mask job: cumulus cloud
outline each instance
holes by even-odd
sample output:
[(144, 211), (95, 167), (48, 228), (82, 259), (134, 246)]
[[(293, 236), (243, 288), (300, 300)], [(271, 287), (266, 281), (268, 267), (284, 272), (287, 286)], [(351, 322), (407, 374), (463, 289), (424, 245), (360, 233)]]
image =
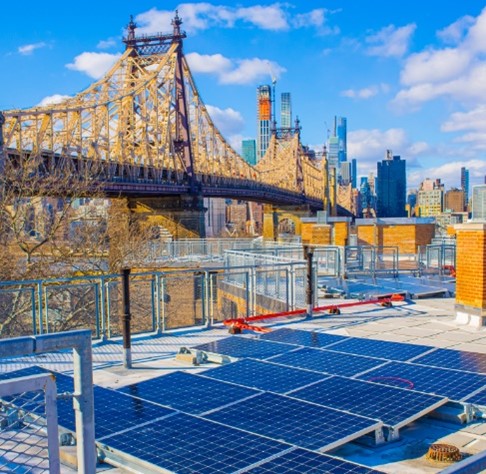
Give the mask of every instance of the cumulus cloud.
[(230, 137), (241, 132), (244, 127), (244, 122), (243, 118), (239, 112), (231, 108), (221, 109), (215, 106), (207, 105), (206, 107), (209, 114), (216, 126), (225, 137)]
[(404, 63), (400, 78), (403, 87), (397, 94), (391, 105), (402, 110), (415, 110), (428, 101), (440, 98), (446, 98), (459, 103), (464, 106), (475, 106), (486, 103), (486, 63), (484, 55), (486, 51), (486, 7), (477, 18), (468, 16), (462, 18), (437, 33), (440, 38), (451, 43), (455, 42), (455, 47), (435, 48), (428, 47), (424, 50), (408, 57)]
[(359, 89), (346, 89), (341, 92), (341, 96), (342, 96), (354, 99), (368, 99), (377, 95), (380, 93), (386, 93), (390, 90), (388, 84), (383, 83), (378, 85), (372, 85), (368, 87)]
[(220, 75), (220, 82), (224, 84), (250, 84), (258, 82), (269, 76), (270, 70), (274, 78), (278, 79), (282, 73), (287, 70), (274, 62), (257, 58), (252, 59), (245, 59), (237, 61), (236, 67), (230, 71), (223, 71)]
[(366, 42), (371, 45), (367, 50), (367, 54), (374, 56), (387, 57), (401, 57), (408, 52), (411, 38), (416, 28), (416, 24), (410, 24), (403, 27), (397, 27), (393, 25), (390, 25), (382, 29), (378, 32), (367, 37)]
[(95, 79), (101, 78), (111, 67), (118, 59), (122, 54), (97, 53), (95, 52), (85, 52), (75, 57), (73, 63), (68, 64), (65, 66), (69, 69), (82, 72)]
[[(250, 7), (235, 7), (211, 4), (206, 2), (200, 3), (181, 3), (178, 8), (179, 15), (183, 21), (183, 28), (189, 32), (195, 32), (214, 27), (232, 28), (239, 22), (264, 30), (285, 31), (291, 28), (313, 27), (318, 29), (320, 33), (325, 32), (331, 33), (337, 31), (333, 28), (325, 27), (326, 18), (324, 9), (315, 9), (305, 13), (295, 15), (290, 4), (284, 3), (276, 3), (269, 5), (254, 5)], [(153, 9), (137, 15), (136, 21), (139, 26), (139, 33), (150, 34), (172, 30), (171, 21), (174, 15), (173, 11)]]
[(57, 104), (61, 103), (66, 100), (70, 99), (71, 97), (67, 95), (55, 94), (54, 95), (48, 96), (42, 99), (38, 105), (39, 106), (45, 106)]
[(21, 46), (18, 47), (18, 52), (22, 55), (30, 55), (36, 50), (44, 47), (48, 45), (44, 42), (37, 42), (39, 43), (34, 43)]
[(466, 31), (475, 21), (474, 17), (468, 15), (459, 19), (453, 23), (449, 25), (443, 29), (437, 32), (437, 37), (447, 44), (456, 44), (463, 38)]
[(378, 129), (365, 129), (348, 132), (347, 140), (348, 156), (359, 157), (359, 159), (372, 160), (376, 163), (376, 160), (384, 156), (385, 150), (389, 149), (394, 150), (402, 150), (409, 146), (405, 130), (396, 128), (383, 131)]
[(190, 67), (193, 72), (212, 74), (217, 75), (219, 83), (224, 84), (254, 84), (268, 77), (270, 71), (277, 80), (286, 69), (274, 62), (264, 59), (257, 58), (236, 60), (231, 60), (219, 54), (209, 55), (202, 55), (198, 53), (190, 53), (186, 55)]
[(207, 73), (221, 73), (224, 71), (230, 70), (232, 66), (232, 61), (220, 54), (208, 55), (202, 55), (198, 53), (188, 53), (186, 57), (192, 72)]

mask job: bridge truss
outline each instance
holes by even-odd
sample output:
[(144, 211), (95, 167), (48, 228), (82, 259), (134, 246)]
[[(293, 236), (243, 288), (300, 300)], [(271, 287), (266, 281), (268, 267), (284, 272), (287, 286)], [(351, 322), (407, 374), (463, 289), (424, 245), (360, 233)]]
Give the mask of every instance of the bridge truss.
[(176, 12), (172, 34), (160, 34), (153, 36), (135, 36), (136, 25), (131, 21), (125, 38), (126, 50), (104, 77), (73, 97), (56, 104), (6, 111), (3, 129), (4, 152), (6, 159), (34, 163), (36, 168), (46, 173), (54, 171), (75, 174), (95, 169), (106, 195), (146, 196), (181, 195), (218, 196), (252, 200), (277, 204), (306, 205), (313, 209), (322, 209), (325, 185), (324, 173), (317, 164), (307, 157), (297, 134), (281, 137), (274, 135), (266, 155), (257, 166), (251, 166), (231, 147), (214, 124), (201, 98), (182, 50), (185, 33), (180, 30), (181, 21)]

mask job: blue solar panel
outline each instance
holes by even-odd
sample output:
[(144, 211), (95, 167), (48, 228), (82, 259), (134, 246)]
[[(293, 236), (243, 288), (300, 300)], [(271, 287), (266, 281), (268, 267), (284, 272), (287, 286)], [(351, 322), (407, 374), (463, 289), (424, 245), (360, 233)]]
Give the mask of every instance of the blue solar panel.
[(381, 427), (381, 422), (291, 398), (281, 395), (265, 392), (265, 393), (220, 409), (204, 416), (207, 418), (231, 426), (275, 439), (280, 439), (298, 446), (310, 449), (329, 450), (373, 431)]
[(278, 365), (266, 362), (248, 359), (243, 359), (233, 363), (223, 365), (217, 368), (206, 370), (202, 375), (216, 379), (234, 383), (263, 390), (284, 393), (310, 384), (323, 379), (326, 376), (319, 374), (303, 370)]
[(304, 346), (322, 348), (341, 340), (348, 339), (344, 336), (311, 331), (290, 329), (288, 328), (282, 328), (262, 335), (260, 339)]
[[(127, 396), (114, 390), (93, 386), (95, 421), (95, 435), (97, 439), (122, 430), (174, 413), (175, 411), (150, 402)], [(73, 406), (73, 400), (69, 398), (60, 398), (57, 403), (58, 417), (58, 423), (62, 428), (75, 432), (75, 414)], [(74, 386), (73, 377), (53, 372), (56, 376), (57, 392), (72, 392)], [(17, 377), (48, 372), (40, 368), (33, 367), (0, 375), (1, 379)], [(33, 396), (31, 391), (26, 397)]]
[(360, 376), (360, 379), (377, 382), (383, 384), (412, 389), (419, 391), (447, 397), (452, 400), (456, 401), (460, 401), (486, 385), (486, 376), (472, 373), (464, 373), (459, 371), (425, 366), (409, 363), (390, 362), (385, 365)]
[(478, 373), (486, 373), (486, 354), (446, 349), (437, 349), (437, 350), (413, 360), (414, 363), (438, 367)]
[(465, 401), (472, 404), (477, 405), (486, 406), (486, 389), (482, 390), (478, 392), (469, 397), (467, 397)]
[(289, 396), (368, 417), (381, 420), (384, 424), (397, 428), (412, 421), (446, 403), (448, 399), (444, 397), (436, 396), (358, 380), (340, 377), (332, 377), (315, 384), (292, 392)]
[(200, 474), (233, 473), (276, 455), (288, 449), (288, 445), (277, 441), (242, 431), (190, 415), (180, 413), (162, 420), (155, 421), (126, 432), (114, 435), (103, 439), (102, 443), (111, 449), (121, 451), (172, 472)]
[(301, 448), (297, 448), (263, 463), (256, 467), (243, 471), (244, 473), (259, 474), (280, 474), (284, 473), (289, 474), (317, 474), (321, 473), (332, 474), (378, 474), (382, 472), (351, 462), (340, 459), (324, 454), (306, 450)]
[(207, 352), (225, 355), (236, 358), (248, 357), (258, 359), (266, 359), (273, 356), (294, 350), (295, 346), (248, 338), (237, 336), (230, 337), (199, 345), (193, 348), (199, 350)]
[(270, 361), (287, 366), (311, 370), (330, 374), (348, 376), (353, 376), (376, 367), (385, 363), (383, 360), (349, 354), (340, 353), (322, 349), (303, 348), (290, 353), (280, 355), (271, 359)]
[(405, 361), (422, 354), (432, 349), (432, 347), (428, 346), (379, 340), (374, 339), (356, 338), (349, 338), (332, 346), (330, 350), (354, 354), (380, 358), (397, 361)]
[(118, 390), (129, 395), (165, 405), (190, 414), (200, 414), (207, 411), (259, 393), (257, 390), (230, 384), (193, 374), (178, 371), (121, 388)]

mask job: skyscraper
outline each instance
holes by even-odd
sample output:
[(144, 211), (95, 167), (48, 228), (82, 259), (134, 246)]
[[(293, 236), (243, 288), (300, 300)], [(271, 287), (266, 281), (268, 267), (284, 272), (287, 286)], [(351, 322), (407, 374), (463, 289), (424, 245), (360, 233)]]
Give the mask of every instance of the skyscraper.
[(465, 209), (466, 211), (468, 206), (469, 200), (469, 170), (462, 166), (461, 171), (461, 188), (464, 192), (465, 205)]
[(377, 213), (378, 217), (406, 217), (406, 161), (400, 159), (400, 156), (393, 156), (391, 150), (387, 150), (385, 160), (377, 163)]
[(270, 85), (262, 85), (257, 88), (257, 144), (256, 155), (258, 161), (264, 156), (269, 145), (271, 134), (272, 108), (272, 90)]
[(473, 186), (472, 201), (472, 220), (475, 221), (486, 222), (486, 184), (484, 185), (479, 185)]
[(292, 116), (291, 99), (291, 95), (288, 91), (281, 94), (281, 108), (280, 112), (281, 118), (281, 123), (280, 125), (282, 129), (290, 129), (292, 126)]
[(344, 161), (347, 161), (347, 119), (344, 117), (339, 117), (335, 116), (334, 127), (334, 134), (338, 139), (338, 160), (340, 164)]
[(351, 178), (352, 186), (353, 188), (357, 188), (357, 161), (356, 159), (352, 159), (351, 162)]
[(254, 165), (257, 163), (256, 150), (256, 143), (254, 139), (250, 139), (248, 140), (243, 140), (242, 143), (242, 153), (243, 157), (247, 163), (248, 162), (250, 165)]

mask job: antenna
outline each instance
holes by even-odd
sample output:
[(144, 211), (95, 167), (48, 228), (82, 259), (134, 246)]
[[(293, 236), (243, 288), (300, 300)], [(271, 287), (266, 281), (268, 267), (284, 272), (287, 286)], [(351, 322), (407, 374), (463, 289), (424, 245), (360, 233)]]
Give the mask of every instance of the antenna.
[(275, 75), (270, 61), (266, 59), (266, 63), (268, 68), (272, 83), (271, 98), (271, 123), (274, 130), (276, 129), (276, 114), (275, 105), (276, 87), (277, 79)]

